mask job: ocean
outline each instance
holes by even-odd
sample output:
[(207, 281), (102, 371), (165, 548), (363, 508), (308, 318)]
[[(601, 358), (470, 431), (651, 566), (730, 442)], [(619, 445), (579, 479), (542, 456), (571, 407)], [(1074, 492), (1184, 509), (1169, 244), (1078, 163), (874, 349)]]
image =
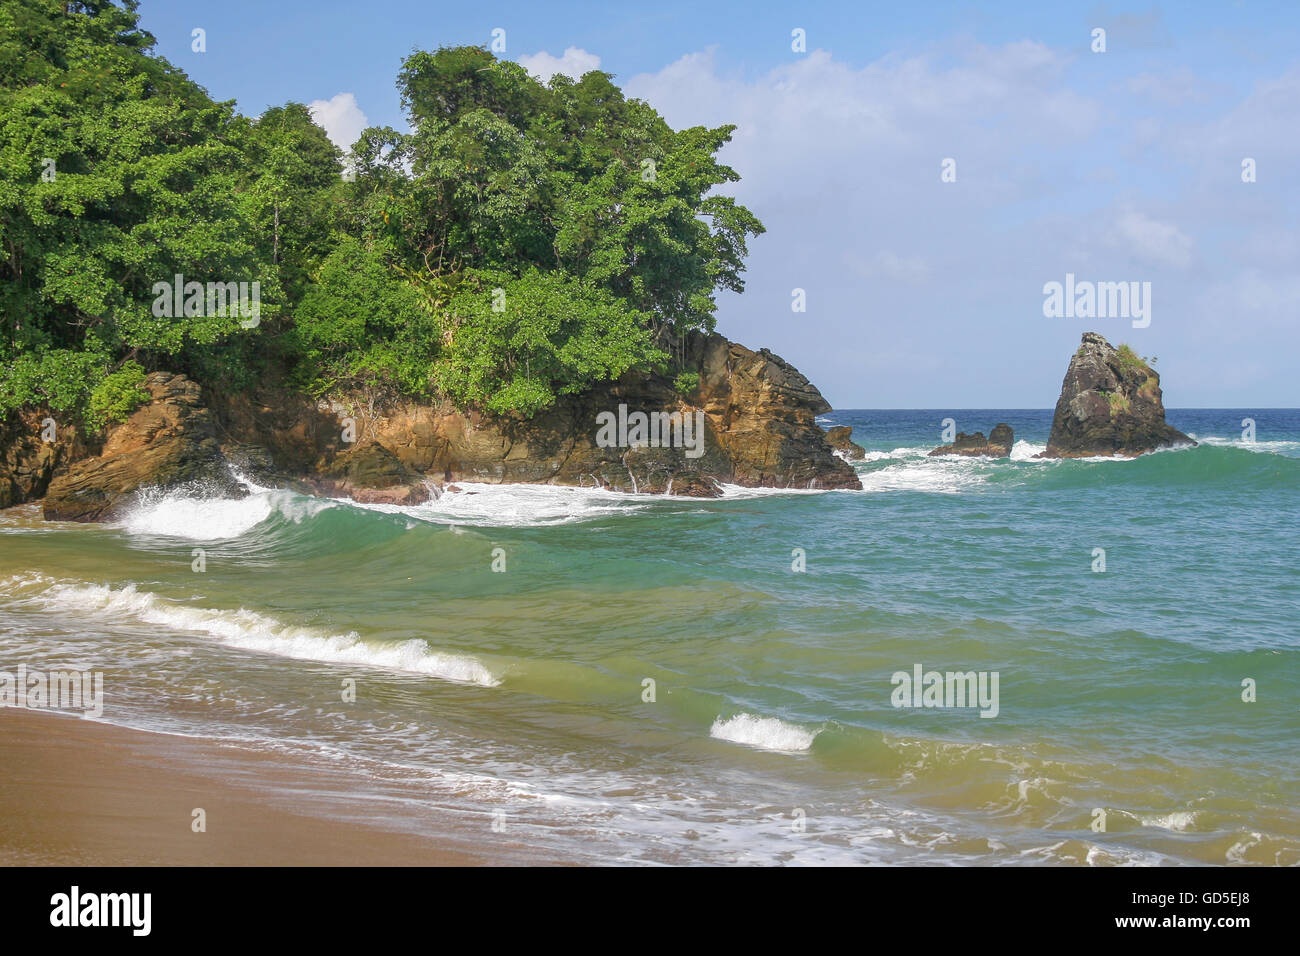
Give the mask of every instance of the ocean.
[[(728, 489), (718, 501), (535, 486), (471, 485), (420, 507), (366, 506), (259, 488), (238, 501), (185, 493), (146, 496), (116, 525), (45, 524), (31, 505), (0, 512), (0, 671), (78, 669), (104, 673), (104, 721), (127, 727), (199, 737), (327, 765), (355, 780), (356, 817), (400, 831), (423, 831), (432, 809), (484, 846), (505, 835), (578, 863), (747, 864), (1300, 864), (1300, 410), (1169, 410), (1167, 420), (1202, 444), (1126, 460), (1034, 461), (1050, 432), (1051, 410), (835, 410), (819, 422), (852, 425), (864, 491)], [(1018, 438), (1011, 460), (927, 459), (948, 416), (965, 432), (1009, 422)], [(929, 699), (899, 678), (934, 672), (945, 681)], [(972, 675), (970, 699), (954, 698), (946, 674)]]

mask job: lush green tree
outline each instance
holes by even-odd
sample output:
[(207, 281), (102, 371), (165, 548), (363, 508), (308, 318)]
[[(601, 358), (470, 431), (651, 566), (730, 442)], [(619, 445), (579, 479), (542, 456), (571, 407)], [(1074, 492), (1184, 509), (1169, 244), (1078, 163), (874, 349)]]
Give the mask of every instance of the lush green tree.
[(394, 272), (384, 244), (337, 236), (335, 247), (321, 267), (317, 281), (308, 287), (295, 312), (295, 324), (290, 336), (299, 359), (298, 378), (314, 394), (330, 394), (357, 388), (376, 393), (428, 394), (431, 382), (432, 364), (442, 342), (438, 320), (425, 308), (418, 290)]
[(254, 235), (259, 254), (279, 271), (281, 284), (290, 303), (297, 300), (307, 282), (309, 271), (319, 265), (329, 253), (335, 222), (334, 207), (342, 190), (340, 153), (303, 104), (293, 103), (266, 110), (248, 129), (244, 146), (248, 167), (242, 193), (245, 216), (255, 227)]
[(643, 316), (606, 290), (561, 272), (532, 270), (517, 278), (504, 272), (473, 271), (447, 304), (446, 344), (433, 372), (439, 388), (460, 403), (477, 405), (495, 413), (514, 412), (527, 416), (552, 404), (558, 395), (581, 392), (593, 382), (614, 379), (633, 368), (662, 368), (666, 355), (654, 349)]
[(418, 130), (430, 124), (452, 123), (462, 115), (485, 108), (518, 129), (526, 129), (534, 117), (544, 110), (545, 90), (519, 64), (496, 59), (495, 55), (480, 47), (445, 47), (433, 52), (419, 51), (406, 58), (398, 77), (398, 86), (413, 126)]
[[(8, 0), (0, 9), (0, 318), (0, 411), (28, 402), (45, 402), (55, 408), (81, 411), (100, 380), (136, 357), (148, 364), (171, 357), (177, 361), (245, 331), (235, 315), (154, 316), (154, 284), (181, 273), (188, 282), (258, 280), (261, 264), (236, 197), (240, 179), (239, 125), (229, 104), (216, 103), (172, 65), (147, 53), (155, 41), (137, 27), (136, 4), (63, 0)], [(263, 285), (264, 298), (274, 299), (274, 278)]]
[[(407, 57), (397, 81), (413, 130), (365, 129), (344, 161), (303, 104), (289, 103), (249, 120), (211, 97), (152, 51), (154, 39), (139, 28), (135, 0), (5, 0), (0, 9), (0, 412), (33, 402), (85, 416), (93, 428), (121, 418), (140, 399), (143, 374), (162, 367), (234, 389), (265, 381), (294, 383), (316, 394), (442, 394), (495, 412), (534, 413), (563, 396), (636, 369), (673, 371), (669, 357), (688, 331), (712, 328), (718, 289), (741, 290), (746, 240), (763, 229), (753, 215), (717, 190), (737, 177), (715, 159), (733, 128), (673, 130), (647, 103), (626, 98), (605, 72), (541, 84), (520, 67), (476, 47), (444, 48)], [(260, 324), (244, 328), (240, 316), (200, 307), (159, 315), (156, 283), (260, 282)]]
[[(625, 98), (606, 73), (593, 72), (576, 81), (558, 75), (545, 87), (513, 64), (501, 63), (479, 48), (446, 48), (408, 58), (398, 79), (414, 132), (399, 143), (387, 138), (389, 163), (373, 165), (377, 152), (372, 147), (357, 167), (373, 170), (371, 198), (383, 194), (370, 226), (390, 237), (407, 270), (431, 292), (426, 299), (435, 310), (447, 307), (437, 289), (456, 285), (468, 271), (499, 272), (519, 279), (542, 272), (580, 280), (584, 290), (600, 289), (625, 305), (650, 334), (634, 339), (642, 353), (629, 366), (649, 368), (693, 330), (712, 330), (718, 289), (740, 291), (747, 238), (764, 230), (752, 213), (715, 189), (739, 177), (715, 158), (735, 127), (693, 128), (675, 133), (649, 105)], [(477, 359), (501, 358), (494, 374), (504, 375), (504, 353), (490, 350)]]

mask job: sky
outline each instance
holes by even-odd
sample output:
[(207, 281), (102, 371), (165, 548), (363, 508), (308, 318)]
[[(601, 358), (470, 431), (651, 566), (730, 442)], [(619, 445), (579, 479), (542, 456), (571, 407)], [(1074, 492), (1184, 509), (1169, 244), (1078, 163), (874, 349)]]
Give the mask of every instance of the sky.
[[(141, 24), (158, 39), (156, 51), (250, 117), (288, 101), (306, 102), (337, 144), (346, 147), (369, 124), (408, 130), (394, 83), (402, 58), (414, 50), (505, 41), (503, 54), (542, 78), (601, 69), (677, 127), (737, 125), (720, 157), (743, 177), (725, 190), (754, 211), (768, 231), (751, 241), (745, 292), (719, 294), (718, 331), (752, 348), (768, 347), (795, 365), (839, 408), (1045, 408), (1054, 405), (1069, 358), (1086, 330), (1155, 358), (1168, 407), (1300, 407), (1300, 3), (1264, 2), (1150, 4), (765, 2), (545, 3), (288, 0), (141, 0)], [(1149, 308), (1145, 317), (1045, 315), (1046, 287), (1074, 282), (1133, 283)], [(195, 28), (204, 30), (205, 51), (192, 49)]]

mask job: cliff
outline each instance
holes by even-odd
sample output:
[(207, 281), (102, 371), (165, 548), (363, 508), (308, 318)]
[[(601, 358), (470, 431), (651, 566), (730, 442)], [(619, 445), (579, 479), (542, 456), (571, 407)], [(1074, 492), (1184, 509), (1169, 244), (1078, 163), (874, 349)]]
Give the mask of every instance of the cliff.
[(111, 430), (100, 454), (74, 462), (50, 482), (45, 497), (44, 515), (48, 519), (91, 521), (110, 519), (133, 493), (145, 486), (168, 487), (201, 483), (213, 493), (236, 494), (239, 487), (225, 469), (210, 411), (201, 403), (199, 386), (183, 376), (160, 372), (149, 375), (145, 383), (153, 399), (134, 412), (126, 422)]
[[(201, 388), (183, 376), (157, 371), (146, 379), (151, 400), (109, 433), (101, 453), (63, 451), (44, 487), (38, 482), (8, 492), (11, 504), (44, 496), (43, 512), (48, 519), (102, 521), (119, 514), (139, 489), (190, 484), (221, 494), (240, 494), (231, 476), (231, 465), (262, 483), (291, 487), (309, 493), (403, 504), (420, 503), (455, 481), (541, 483), (704, 497), (718, 496), (723, 482), (753, 487), (861, 488), (856, 472), (834, 450), (815, 418), (831, 409), (817, 389), (795, 368), (767, 350), (753, 351), (717, 335), (695, 335), (685, 343), (685, 368), (698, 374), (698, 387), (682, 395), (665, 375), (631, 374), (560, 401), (532, 419), (492, 416), (443, 402), (379, 401), (353, 396), (327, 404), (285, 390), (263, 389), (246, 394)], [(25, 439), (1, 460), (16, 473), (36, 456), (53, 454)], [(637, 414), (662, 427), (638, 431)]]

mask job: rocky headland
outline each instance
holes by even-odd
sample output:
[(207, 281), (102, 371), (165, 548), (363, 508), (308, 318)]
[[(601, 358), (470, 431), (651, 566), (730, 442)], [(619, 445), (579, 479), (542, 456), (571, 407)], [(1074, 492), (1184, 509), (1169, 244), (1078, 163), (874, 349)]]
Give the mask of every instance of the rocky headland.
[[(242, 494), (235, 471), (258, 483), (365, 502), (418, 504), (457, 482), (532, 483), (605, 488), (612, 491), (717, 497), (722, 484), (781, 488), (860, 489), (859, 478), (814, 419), (831, 408), (816, 388), (790, 364), (765, 349), (756, 352), (717, 335), (696, 334), (686, 344), (684, 365), (698, 375), (698, 386), (683, 395), (665, 375), (632, 374), (560, 400), (531, 419), (489, 415), (447, 403), (348, 397), (318, 403), (299, 393), (271, 388), (242, 393), (202, 387), (184, 376), (161, 371), (146, 377), (150, 400), (108, 432), (100, 444), (84, 439), (74, 427), (60, 427), (56, 442), (41, 441), (38, 423), (46, 417), (39, 409), (6, 422), (0, 454), (0, 505), (40, 500), (47, 520), (98, 521), (118, 517), (142, 489), (185, 486), (220, 495)], [(616, 413), (621, 406), (675, 422), (685, 418), (703, 423), (703, 440), (688, 448), (671, 441), (633, 440), (611, 447), (597, 439), (599, 415)]]

